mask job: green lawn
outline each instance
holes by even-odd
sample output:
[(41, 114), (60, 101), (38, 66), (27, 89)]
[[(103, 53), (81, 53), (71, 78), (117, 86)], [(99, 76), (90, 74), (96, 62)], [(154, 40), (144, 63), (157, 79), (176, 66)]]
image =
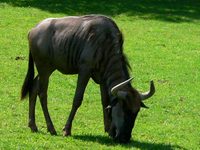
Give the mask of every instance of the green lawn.
[[(35, 0), (1, 0), (0, 3), (0, 110), (0, 149), (89, 149), (180, 149), (200, 149), (200, 102), (199, 98), (200, 80), (200, 2), (197, 0), (130, 0), (125, 1), (121, 0), (100, 0), (93, 2), (86, 0), (72, 0), (60, 2), (56, 0), (52, 2)], [(46, 126), (41, 107), (38, 100), (36, 108), (36, 122), (39, 129), (39, 133), (32, 133), (27, 126), (28, 118), (28, 100), (20, 101), (20, 90), (27, 70), (28, 52), (27, 34), (30, 29), (43, 19), (50, 17), (59, 17), (71, 15), (81, 15), (91, 13), (95, 13), (108, 15), (114, 19), (122, 31), (125, 37), (124, 50), (132, 67), (131, 75), (134, 76), (133, 86), (142, 91), (146, 91), (149, 86), (149, 81), (153, 79), (156, 87), (156, 95), (144, 103), (151, 108), (141, 110), (132, 134), (133, 138), (129, 144), (123, 145), (114, 143), (103, 130), (103, 123), (102, 110), (100, 98), (99, 86), (91, 80), (86, 90), (83, 103), (78, 112), (73, 123), (72, 136), (67, 138), (62, 136), (62, 129), (69, 114), (76, 85), (76, 75), (72, 76), (65, 76), (58, 72), (54, 72), (51, 77), (48, 95), (49, 99), (49, 110), (57, 132), (59, 136), (51, 136), (46, 130)]]

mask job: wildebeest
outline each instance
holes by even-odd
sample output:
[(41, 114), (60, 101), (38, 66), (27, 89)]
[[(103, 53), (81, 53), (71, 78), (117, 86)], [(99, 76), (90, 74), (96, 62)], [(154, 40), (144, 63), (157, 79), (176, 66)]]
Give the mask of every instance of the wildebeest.
[[(85, 16), (75, 16), (60, 18), (52, 18), (46, 19), (41, 22), (30, 31), (28, 35), (29, 45), (30, 50), (29, 55), (28, 71), (22, 87), (21, 95), (21, 99), (24, 99), (29, 92), (29, 126), (33, 132), (38, 131), (35, 121), (35, 107), (37, 94), (39, 96), (46, 122), (48, 131), (53, 135), (56, 135), (56, 133), (47, 108), (47, 93), (49, 78), (53, 71), (57, 70), (64, 74), (78, 74), (77, 85), (71, 111), (63, 130), (65, 136), (71, 135), (72, 122), (77, 110), (82, 102), (85, 89), (90, 78), (91, 78), (98, 84), (100, 84), (101, 95), (103, 110), (105, 131), (115, 140), (119, 142), (128, 142), (130, 139), (133, 126), (137, 115), (141, 107), (146, 107), (142, 101), (152, 96), (155, 91), (153, 82), (151, 80), (150, 91), (142, 94), (132, 87), (130, 83), (131, 79), (128, 72), (130, 66), (123, 52), (123, 39), (122, 34), (113, 20), (105, 16), (97, 15), (89, 15)], [(37, 69), (38, 75), (34, 77), (34, 63)]]

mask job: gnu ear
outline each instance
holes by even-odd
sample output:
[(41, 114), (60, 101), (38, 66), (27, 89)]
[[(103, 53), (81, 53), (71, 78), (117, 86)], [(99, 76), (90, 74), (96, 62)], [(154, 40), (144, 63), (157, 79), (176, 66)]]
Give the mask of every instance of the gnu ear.
[(141, 107), (143, 108), (147, 108), (148, 110), (149, 106), (148, 108), (142, 101), (141, 103)]
[(120, 99), (125, 99), (123, 100), (127, 99), (128, 95), (128, 93), (124, 91), (118, 91), (117, 93), (117, 97)]

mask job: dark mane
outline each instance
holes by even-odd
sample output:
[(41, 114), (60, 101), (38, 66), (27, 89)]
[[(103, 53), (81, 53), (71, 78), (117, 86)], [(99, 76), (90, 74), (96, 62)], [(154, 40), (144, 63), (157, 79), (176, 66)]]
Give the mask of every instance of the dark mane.
[(123, 65), (123, 69), (126, 74), (126, 75), (129, 79), (129, 76), (130, 78), (129, 71), (133, 70), (132, 69), (128, 61), (127, 57), (123, 54), (122, 61), (124, 62)]
[(123, 69), (123, 70), (128, 78), (129, 78), (129, 71), (132, 70), (132, 69), (126, 56), (123, 52), (123, 48), (124, 38), (122, 33), (120, 31), (119, 37), (119, 41), (120, 47), (122, 54)]

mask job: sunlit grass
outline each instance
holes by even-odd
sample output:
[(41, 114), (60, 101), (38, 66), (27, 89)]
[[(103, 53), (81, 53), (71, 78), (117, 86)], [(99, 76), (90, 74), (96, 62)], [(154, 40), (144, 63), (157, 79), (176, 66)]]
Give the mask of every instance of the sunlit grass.
[[(49, 99), (49, 110), (57, 132), (59, 136), (52, 136), (46, 132), (46, 126), (41, 108), (38, 100), (36, 111), (36, 122), (39, 129), (39, 134), (32, 133), (27, 126), (28, 118), (28, 100), (20, 102), (20, 90), (27, 70), (28, 50), (27, 35), (28, 31), (40, 21), (45, 18), (52, 17), (59, 17), (72, 14), (65, 12), (54, 13), (56, 11), (43, 10), (36, 7), (16, 7), (6, 3), (0, 3), (0, 91), (0, 149), (101, 149), (125, 149), (129, 148), (140, 149), (198, 149), (200, 145), (199, 132), (200, 127), (199, 96), (200, 82), (199, 78), (200, 70), (200, 40), (199, 36), (200, 22), (197, 17), (195, 21), (185, 21), (172, 22), (164, 19), (154, 18), (147, 14), (142, 17), (139, 15), (131, 15), (128, 12), (117, 15), (110, 14), (123, 32), (125, 40), (124, 47), (124, 51), (129, 59), (132, 69), (131, 75), (135, 77), (132, 85), (143, 92), (149, 88), (149, 81), (153, 79), (156, 87), (156, 95), (145, 103), (151, 108), (147, 110), (141, 110), (132, 134), (133, 138), (128, 145), (122, 145), (114, 143), (103, 130), (103, 124), (102, 109), (100, 99), (99, 86), (92, 81), (90, 81), (85, 94), (83, 103), (76, 116), (73, 124), (72, 137), (66, 138), (62, 136), (62, 129), (69, 114), (76, 85), (76, 75), (70, 76), (65, 76), (60, 73), (56, 72), (51, 76), (48, 95)], [(91, 13), (95, 13), (98, 9), (93, 8)], [(16, 56), (21, 58), (16, 60)], [(74, 14), (83, 12), (81, 11)]]

